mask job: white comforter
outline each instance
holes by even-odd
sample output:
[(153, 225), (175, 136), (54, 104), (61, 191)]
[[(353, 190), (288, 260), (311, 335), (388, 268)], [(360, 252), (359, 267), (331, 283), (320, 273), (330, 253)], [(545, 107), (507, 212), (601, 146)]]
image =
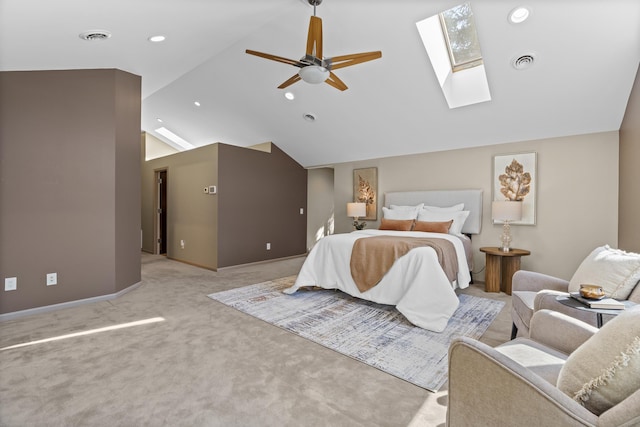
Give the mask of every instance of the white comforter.
[[(356, 297), (382, 304), (394, 305), (414, 325), (437, 332), (443, 331), (449, 319), (458, 306), (459, 301), (454, 291), (456, 285), (461, 288), (468, 288), (471, 278), (462, 241), (454, 235), (435, 233), (376, 230), (362, 230), (344, 234), (337, 234), (324, 237), (314, 246), (304, 263), (294, 285), (283, 292), (290, 294), (305, 286), (316, 286), (328, 289), (338, 289)], [(457, 252), (459, 271), (456, 283), (451, 284), (439, 263), (435, 250), (430, 247), (416, 248), (397, 260), (377, 285), (361, 294), (351, 276), (350, 261), (353, 244), (356, 239), (380, 235), (416, 237), (445, 238), (453, 243)]]

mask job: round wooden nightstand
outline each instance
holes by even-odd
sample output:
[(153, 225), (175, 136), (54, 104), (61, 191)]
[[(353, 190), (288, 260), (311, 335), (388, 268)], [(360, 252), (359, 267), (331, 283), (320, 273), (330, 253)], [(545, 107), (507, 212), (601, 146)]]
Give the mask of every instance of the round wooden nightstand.
[(511, 296), (512, 280), (513, 274), (520, 269), (520, 260), (522, 256), (530, 255), (530, 251), (513, 248), (509, 252), (504, 252), (501, 248), (495, 247), (483, 247), (479, 249), (486, 254), (485, 291), (486, 292), (498, 292), (502, 291)]

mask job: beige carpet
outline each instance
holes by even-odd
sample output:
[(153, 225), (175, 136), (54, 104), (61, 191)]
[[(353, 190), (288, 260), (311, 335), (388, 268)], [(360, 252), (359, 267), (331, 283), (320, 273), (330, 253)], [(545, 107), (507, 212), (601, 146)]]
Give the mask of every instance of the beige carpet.
[[(434, 394), (228, 307), (210, 302), (207, 294), (296, 274), (304, 258), (279, 261), (212, 272), (157, 256), (143, 254), (143, 286), (117, 299), (8, 321), (0, 324), (0, 348), (63, 336), (69, 337), (0, 351), (0, 426), (9, 426), (301, 426), (405, 426), (415, 417), (416, 425), (434, 426), (443, 424), (446, 407), (446, 389)], [(465, 293), (506, 300), (506, 307), (481, 339), (492, 345), (507, 341), (510, 329), (510, 298), (502, 294), (484, 294), (482, 286), (473, 285)], [(154, 323), (132, 323), (154, 318)], [(117, 330), (102, 329), (120, 324)]]

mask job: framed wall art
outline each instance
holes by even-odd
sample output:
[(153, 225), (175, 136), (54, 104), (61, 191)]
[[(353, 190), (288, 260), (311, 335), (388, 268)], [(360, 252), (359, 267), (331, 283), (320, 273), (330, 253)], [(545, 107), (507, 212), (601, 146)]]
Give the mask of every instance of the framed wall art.
[[(536, 201), (537, 179), (537, 153), (532, 152), (530, 153), (524, 153), (501, 155), (494, 156), (493, 169), (493, 192), (492, 201), (499, 201), (507, 200), (516, 201), (522, 201), (522, 219), (519, 221), (513, 221), (512, 224), (529, 225), (536, 225)], [(500, 223), (498, 220), (493, 223)]]
[(364, 218), (359, 218), (362, 220), (377, 221), (377, 167), (372, 167), (370, 168), (354, 169), (353, 174), (353, 192), (354, 202), (366, 203), (366, 210), (367, 216)]

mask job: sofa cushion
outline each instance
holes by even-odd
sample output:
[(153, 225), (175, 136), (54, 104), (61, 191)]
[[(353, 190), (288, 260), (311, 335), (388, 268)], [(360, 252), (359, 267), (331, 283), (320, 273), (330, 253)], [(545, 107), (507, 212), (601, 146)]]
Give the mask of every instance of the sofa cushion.
[(496, 347), (496, 350), (543, 378), (555, 386), (560, 371), (567, 357), (565, 354), (542, 344), (525, 338), (517, 338)]
[(581, 284), (594, 284), (602, 287), (606, 295), (617, 299), (626, 300), (629, 296), (640, 279), (640, 254), (633, 253), (611, 248), (607, 245), (595, 249), (584, 259), (571, 279), (569, 285), (569, 292), (578, 292)]
[(606, 324), (593, 336), (571, 354), (562, 368), (559, 375), (557, 384), (558, 388), (595, 414), (599, 415), (622, 401), (640, 388), (640, 305), (627, 310)]

